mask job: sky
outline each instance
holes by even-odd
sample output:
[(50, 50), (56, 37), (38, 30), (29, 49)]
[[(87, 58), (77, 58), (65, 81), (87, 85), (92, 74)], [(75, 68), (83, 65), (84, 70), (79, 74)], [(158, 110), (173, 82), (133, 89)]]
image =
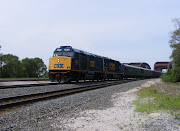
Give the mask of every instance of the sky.
[(38, 57), (42, 59), (47, 66), (50, 57), (52, 57), (54, 51), (57, 47), (68, 45), (74, 48), (79, 49), (120, 61), (121, 63), (140, 62), (146, 62), (154, 69), (154, 63), (158, 61), (170, 61), (169, 57), (173, 50), (169, 47), (170, 33), (175, 29), (171, 19), (180, 18), (180, 0), (0, 0), (0, 44), (2, 47), (0, 52), (4, 54), (12, 54), (18, 56), (20, 60), (27, 58), (33, 58)]

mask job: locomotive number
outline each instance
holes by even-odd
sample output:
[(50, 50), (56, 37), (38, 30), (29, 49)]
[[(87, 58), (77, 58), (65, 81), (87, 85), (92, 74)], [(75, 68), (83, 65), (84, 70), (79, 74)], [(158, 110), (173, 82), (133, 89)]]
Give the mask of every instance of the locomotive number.
[(90, 61), (90, 67), (95, 67), (95, 61)]
[(110, 68), (111, 70), (115, 70), (115, 64), (111, 63), (110, 64)]
[(54, 64), (54, 68), (64, 68), (63, 65), (65, 64)]

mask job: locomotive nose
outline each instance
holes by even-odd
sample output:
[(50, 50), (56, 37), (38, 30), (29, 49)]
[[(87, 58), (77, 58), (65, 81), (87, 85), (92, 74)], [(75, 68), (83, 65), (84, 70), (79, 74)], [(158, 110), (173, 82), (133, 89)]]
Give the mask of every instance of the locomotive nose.
[(49, 70), (71, 70), (71, 58), (69, 57), (59, 56), (55, 56), (57, 57), (53, 57), (49, 59)]

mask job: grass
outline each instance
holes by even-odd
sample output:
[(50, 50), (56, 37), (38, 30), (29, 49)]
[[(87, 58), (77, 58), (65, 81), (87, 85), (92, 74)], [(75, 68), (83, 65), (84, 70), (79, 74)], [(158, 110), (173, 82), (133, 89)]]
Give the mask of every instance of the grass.
[(124, 129), (122, 128), (124, 127), (120, 126), (120, 130)]
[(170, 111), (172, 115), (174, 115), (176, 119), (179, 119), (180, 117), (180, 84), (176, 84), (160, 83), (160, 84), (150, 87), (142, 89), (138, 92), (138, 98), (134, 103), (136, 106), (136, 110), (134, 111), (141, 112), (147, 112), (148, 114), (156, 111), (163, 110), (168, 110)]

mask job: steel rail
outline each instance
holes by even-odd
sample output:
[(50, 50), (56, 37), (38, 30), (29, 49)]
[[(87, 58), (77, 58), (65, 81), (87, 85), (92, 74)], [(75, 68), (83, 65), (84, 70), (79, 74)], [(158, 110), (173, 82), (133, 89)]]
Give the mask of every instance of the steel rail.
[(6, 82), (19, 81), (49, 81), (49, 79), (47, 78), (19, 78), (15, 79), (0, 79), (0, 82)]
[(9, 109), (7, 108), (15, 107), (21, 105), (32, 103), (39, 101), (45, 100), (48, 99), (55, 97), (66, 96), (72, 94), (83, 92), (85, 91), (97, 89), (106, 87), (116, 85), (133, 81), (136, 81), (134, 80), (123, 80), (121, 81), (108, 83), (98, 84), (91, 85), (83, 87), (72, 88), (68, 89), (58, 90), (47, 92), (37, 93), (33, 94), (21, 95), (9, 97), (0, 98), (0, 110)]
[[(32, 84), (26, 84), (12, 85), (0, 85), (0, 90), (3, 89), (17, 88), (31, 87), (38, 86), (44, 86), (53, 85), (64, 84), (68, 84), (66, 83), (60, 83), (56, 82), (52, 82), (50, 83), (46, 83)], [(87, 83), (92, 81), (84, 81), (82, 82), (78, 82), (81, 83)], [(116, 80), (109, 80), (112, 81), (118, 81)], [(76, 82), (70, 82), (73, 83), (78, 83)], [(99, 81), (95, 81), (93, 82), (97, 82)]]
[(29, 87), (40, 86), (52, 85), (56, 85), (60, 83), (41, 83), (39, 84), (28, 84), (14, 85), (0, 85), (0, 89), (4, 89), (17, 88)]

